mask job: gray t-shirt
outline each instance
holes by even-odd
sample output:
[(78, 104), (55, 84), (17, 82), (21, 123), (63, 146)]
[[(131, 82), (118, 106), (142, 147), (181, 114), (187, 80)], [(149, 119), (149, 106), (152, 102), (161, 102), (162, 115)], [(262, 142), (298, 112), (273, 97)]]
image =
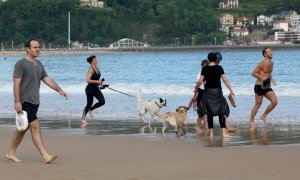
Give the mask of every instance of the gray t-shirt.
[(28, 102), (37, 105), (41, 104), (40, 103), (39, 97), (40, 83), (43, 78), (48, 76), (41, 62), (37, 60), (36, 59), (36, 64), (24, 58), (23, 58), (15, 64), (13, 75), (14, 78), (21, 78), (20, 91), (20, 93), (21, 103)]

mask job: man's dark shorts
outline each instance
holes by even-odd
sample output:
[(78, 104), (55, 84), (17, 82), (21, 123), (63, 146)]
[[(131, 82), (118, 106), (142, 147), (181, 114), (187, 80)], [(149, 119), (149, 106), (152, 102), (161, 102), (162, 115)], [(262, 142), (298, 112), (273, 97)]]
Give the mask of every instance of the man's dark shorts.
[(37, 120), (37, 114), (39, 106), (40, 105), (36, 105), (28, 102), (24, 102), (22, 105), (22, 110), (26, 111), (27, 113), (28, 120), (28, 124), (35, 120)]
[(272, 91), (273, 91), (272, 88), (262, 89), (261, 85), (255, 85), (254, 87), (254, 91), (257, 95), (261, 96), (266, 94), (267, 92)]

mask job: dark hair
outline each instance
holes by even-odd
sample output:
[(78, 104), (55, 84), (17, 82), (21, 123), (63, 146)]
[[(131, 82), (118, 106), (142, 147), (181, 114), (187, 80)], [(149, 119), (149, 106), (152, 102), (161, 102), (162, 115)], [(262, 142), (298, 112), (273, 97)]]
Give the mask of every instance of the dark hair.
[(92, 60), (97, 57), (94, 55), (91, 56), (87, 58), (87, 62), (91, 64)]
[(266, 50), (271, 48), (267, 47), (264, 47), (266, 48), (263, 48), (262, 53), (263, 56), (265, 57)]
[(208, 57), (209, 62), (216, 62), (217, 58), (217, 54), (213, 52), (211, 52), (210, 54), (209, 52), (207, 59)]
[(203, 61), (202, 59), (201, 66), (206, 66), (208, 64), (208, 60), (207, 59), (204, 59)]
[(28, 39), (25, 43), (25, 47), (28, 48), (32, 47), (31, 46), (31, 42), (34, 41), (39, 41), (37, 39), (31, 38), (32, 39)]

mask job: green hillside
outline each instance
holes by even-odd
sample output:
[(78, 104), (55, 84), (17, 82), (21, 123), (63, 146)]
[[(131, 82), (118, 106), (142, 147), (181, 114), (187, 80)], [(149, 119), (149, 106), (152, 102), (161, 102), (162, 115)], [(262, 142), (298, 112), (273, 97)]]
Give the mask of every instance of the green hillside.
[(6, 3), (0, 2), (0, 40), (4, 46), (9, 47), (13, 42), (16, 47), (20, 46), (27, 38), (32, 37), (38, 38), (48, 46), (49, 42), (52, 46), (66, 47), (68, 30), (67, 26), (68, 18), (68, 12), (71, 12), (71, 41), (78, 41), (85, 44), (96, 44), (103, 46), (122, 38), (130, 38), (142, 41), (156, 46), (165, 45), (174, 45), (174, 39), (179, 38), (180, 45), (191, 45), (193, 39), (194, 44), (209, 44), (213, 42), (215, 36), (218, 43), (222, 42), (227, 36), (223, 33), (218, 31), (220, 26), (218, 16), (224, 12), (229, 12), (237, 16), (256, 16), (260, 14), (270, 14), (286, 10), (293, 9), (300, 13), (300, 3), (297, 3), (298, 0), (240, 0), (240, 8), (233, 10), (222, 10), (218, 9), (219, 0), (214, 0), (210, 1), (204, 0), (105, 0), (105, 8), (79, 7), (79, 0), (8, 0)]

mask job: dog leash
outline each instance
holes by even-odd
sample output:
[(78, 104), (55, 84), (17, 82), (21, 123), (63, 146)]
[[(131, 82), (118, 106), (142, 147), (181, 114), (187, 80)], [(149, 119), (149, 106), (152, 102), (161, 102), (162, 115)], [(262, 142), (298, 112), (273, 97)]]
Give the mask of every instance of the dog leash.
[(139, 97), (135, 96), (122, 92), (112, 88), (108, 87), (107, 88), (113, 91), (117, 92), (121, 94), (126, 95), (130, 97), (138, 98)]
[(117, 90), (109, 87), (108, 86), (104, 88), (103, 89), (107, 88), (111, 90), (119, 93), (130, 97), (142, 99), (147, 101), (151, 101), (150, 100), (139, 97), (125, 93)]

